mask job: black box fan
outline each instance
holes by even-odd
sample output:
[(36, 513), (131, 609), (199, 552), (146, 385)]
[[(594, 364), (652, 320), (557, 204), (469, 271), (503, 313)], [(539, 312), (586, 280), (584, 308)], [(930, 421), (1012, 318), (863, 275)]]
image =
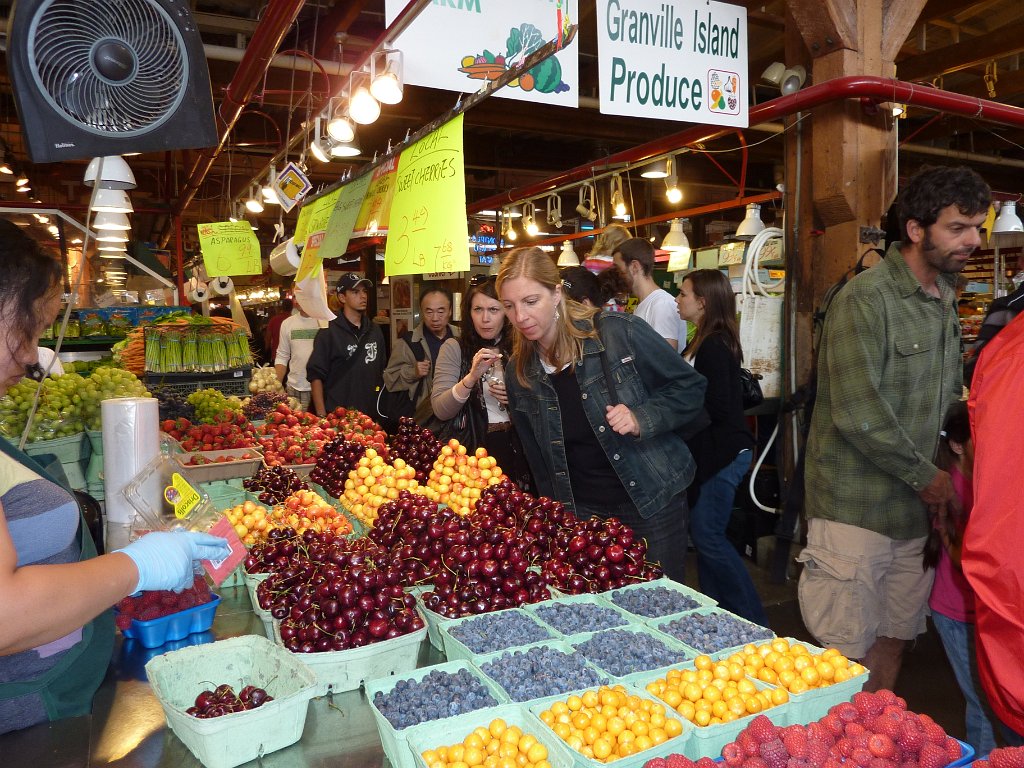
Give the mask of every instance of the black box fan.
[(107, 155), (214, 146), (218, 139), (208, 69), (201, 39), (185, 0), (17, 0), (11, 12), (7, 40), (7, 57), (16, 103), (29, 156), (36, 164)]

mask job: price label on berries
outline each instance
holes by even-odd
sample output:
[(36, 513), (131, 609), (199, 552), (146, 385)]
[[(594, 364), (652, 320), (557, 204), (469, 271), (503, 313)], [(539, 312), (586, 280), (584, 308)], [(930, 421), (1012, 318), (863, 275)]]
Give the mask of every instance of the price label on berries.
[(230, 551), (227, 557), (216, 561), (203, 560), (202, 565), (213, 580), (216, 586), (220, 586), (237, 566), (245, 559), (247, 551), (234, 526), (225, 515), (209, 530), (209, 534), (226, 539)]
[(171, 480), (171, 485), (165, 488), (164, 495), (165, 500), (173, 507), (176, 519), (185, 519), (200, 502), (201, 498), (198, 492), (178, 473), (172, 473)]

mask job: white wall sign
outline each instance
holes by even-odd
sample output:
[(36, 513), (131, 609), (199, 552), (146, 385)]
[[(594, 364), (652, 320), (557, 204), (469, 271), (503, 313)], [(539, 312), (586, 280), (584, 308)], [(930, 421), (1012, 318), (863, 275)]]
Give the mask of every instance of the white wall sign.
[(748, 126), (747, 79), (748, 66), (747, 13), (744, 7), (707, 0), (597, 0), (600, 111), (605, 114), (646, 117), (742, 127)]
[[(495, 79), (535, 50), (555, 38), (559, 29), (577, 21), (577, 0), (433, 0), (393, 44), (403, 51), (405, 82), (413, 84), (469, 93), (477, 91), (489, 80)], [(494, 95), (498, 97), (575, 107), (578, 103), (578, 52), (575, 39), (567, 47), (530, 70), (528, 74), (498, 90)], [(407, 4), (407, 0), (386, 0), (386, 22), (389, 26)]]

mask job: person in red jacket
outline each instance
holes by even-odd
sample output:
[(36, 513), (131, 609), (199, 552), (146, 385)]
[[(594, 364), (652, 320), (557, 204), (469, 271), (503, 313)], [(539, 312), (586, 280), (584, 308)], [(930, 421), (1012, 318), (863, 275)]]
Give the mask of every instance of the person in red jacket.
[(1024, 391), (1024, 313), (1007, 325), (983, 350), (975, 370), (969, 403), (975, 449), (974, 484), (974, 507), (964, 537), (961, 564), (975, 595), (976, 640), (979, 674), (990, 705), (1003, 726), (1004, 736), (1011, 745), (1024, 745), (1024, 563), (1020, 555), (1020, 533), (1024, 524), (1024, 454), (1020, 442), (1024, 429), (1024, 411), (1021, 407), (1021, 396)]

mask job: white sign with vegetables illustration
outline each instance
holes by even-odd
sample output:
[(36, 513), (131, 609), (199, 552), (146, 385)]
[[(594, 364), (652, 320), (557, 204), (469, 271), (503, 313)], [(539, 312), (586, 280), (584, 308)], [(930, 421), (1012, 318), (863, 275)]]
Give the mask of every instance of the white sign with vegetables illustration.
[[(452, 0), (436, 0), (423, 11), (394, 44), (404, 52), (405, 81), (412, 84), (465, 92), (475, 92), (557, 36), (577, 19), (577, 0)], [(574, 39), (564, 48), (493, 94), (500, 97), (576, 107), (578, 98), (578, 53)], [(385, 0), (388, 25), (406, 4), (405, 0)]]

